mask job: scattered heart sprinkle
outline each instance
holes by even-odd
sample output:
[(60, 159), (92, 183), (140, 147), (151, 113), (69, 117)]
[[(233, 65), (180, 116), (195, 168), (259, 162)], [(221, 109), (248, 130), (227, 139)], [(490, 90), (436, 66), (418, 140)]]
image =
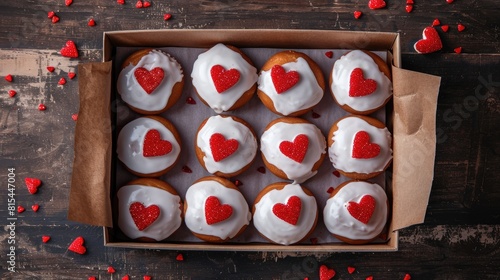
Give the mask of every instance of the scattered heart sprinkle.
[(454, 0), (446, 0), (447, 3), (450, 4), (454, 2)]
[(88, 280), (96, 280), (96, 277), (94, 276), (90, 276), (89, 275)]
[(373, 10), (376, 9), (380, 9), (385, 7), (386, 6), (386, 2), (383, 0), (370, 0), (368, 3), (369, 8)]
[(457, 26), (458, 31), (461, 32), (467, 28), (462, 24), (460, 22)]
[(329, 187), (327, 190), (327, 193), (331, 194), (334, 190), (334, 188), (333, 187)]
[(10, 97), (13, 97), (18, 93), (14, 90), (9, 90), (8, 93)]
[(51, 19), (55, 14), (55, 12), (51, 11), (49, 11), (48, 14), (48, 18)]
[(355, 267), (350, 266), (349, 265), (347, 269), (349, 274), (353, 274), (355, 271), (356, 270)]
[(26, 210), (25, 209), (23, 206), (19, 205), (18, 204), (17, 211), (18, 213), (22, 213)]
[(369, 276), (364, 279), (366, 280), (373, 280), (373, 276)]
[(51, 237), (47, 235), (43, 235), (42, 238), (42, 242), (44, 243), (48, 243), (46, 242), (50, 241)]
[(69, 79), (73, 79), (76, 75), (76, 73), (70, 71), (69, 73), (68, 71), (68, 75)]
[(114, 268), (112, 266), (108, 266), (107, 271), (108, 273), (112, 274), (116, 272)]
[(67, 57), (73, 58), (77, 58), (78, 56), (78, 51), (75, 44), (72, 40), (68, 40), (61, 50), (60, 52), (62, 56)]
[(435, 26), (433, 27), (438, 26), (441, 24), (439, 19), (435, 18), (437, 19), (434, 19), (433, 23), (432, 21), (432, 26)]
[(147, 8), (151, 6), (151, 3), (147, 1), (144, 1), (143, 6), (145, 8)]
[(62, 76), (58, 82), (59, 85), (65, 85), (66, 83), (66, 79), (63, 77)]
[(176, 260), (179, 261), (183, 261), (184, 259), (183, 255), (180, 253), (176, 256)]
[(321, 115), (319, 113), (312, 111), (312, 117), (313, 119), (317, 119), (321, 117)]
[[(143, 280), (151, 280), (152, 278), (152, 277), (148, 275), (144, 275), (143, 278)], [(145, 2), (148, 3), (150, 2)]]
[(167, 13), (163, 15), (163, 19), (166, 21), (167, 21), (173, 16), (169, 13)]
[(122, 280), (129, 280), (130, 278), (128, 274), (124, 276), (123, 275)]
[(84, 244), (84, 238), (80, 236), (79, 236), (72, 242), (68, 248), (68, 250), (69, 250), (76, 253), (81, 255), (85, 254), (86, 250), (86, 247), (82, 244)]
[(312, 245), (316, 245), (318, 241), (318, 238), (312, 237), (314, 238), (310, 238), (310, 241)]
[(8, 82), (12, 82), (13, 80), (13, 76), (10, 74), (9, 74), (5, 76), (5, 80)]
[(70, 6), (73, 2), (73, 0), (65, 0), (65, 4), (66, 6)]
[(55, 71), (55, 67), (51, 66), (48, 66), (47, 69), (47, 71), (52, 73), (53, 72)]
[(418, 53), (422, 54), (426, 54), (438, 51), (442, 49), (442, 43), (438, 33), (434, 27), (426, 27), (423, 31), (423, 36), (422, 34), (423, 39), (420, 40), (415, 43), (414, 48)]
[(77, 121), (78, 117), (78, 113), (74, 113), (76, 114), (72, 114), (71, 118), (75, 121)]
[(409, 274), (405, 274), (404, 279), (402, 280), (411, 280), (411, 275)]
[(332, 174), (338, 178), (339, 176), (340, 178), (340, 172), (337, 170), (333, 171)]
[(235, 180), (234, 183), (236, 187), (242, 186), (244, 184), (239, 180)]
[(319, 276), (320, 280), (327, 280), (332, 279), (335, 275), (336, 274), (334, 270), (329, 268), (325, 265), (321, 265), (319, 271)]
[(462, 47), (458, 47), (454, 49), (454, 52), (458, 54), (460, 54), (462, 51)]
[(406, 7), (405, 8), (407, 13), (411, 13), (413, 9), (413, 5), (406, 5)]
[(92, 17), (90, 20), (89, 18), (88, 25), (88, 26), (92, 27), (96, 25), (95, 21)]
[(121, 5), (125, 4), (125, 1), (123, 0), (117, 0), (117, 3)]
[(54, 15), (51, 19), (52, 23), (54, 23), (55, 25), (55, 23), (59, 22), (60, 18), (56, 15)]
[(263, 174), (267, 173), (266, 172), (266, 171), (265, 167), (261, 166), (257, 168), (257, 171)]
[(354, 11), (354, 13), (353, 14), (355, 19), (359, 19), (362, 15), (363, 13), (360, 11)]
[(449, 25), (442, 25), (441, 28), (443, 32), (448, 32), (449, 29)]
[(40, 179), (36, 178), (25, 178), (25, 183), (27, 187), (30, 194), (34, 194), (39, 190), (37, 189), (41, 186), (42, 182)]
[(37, 212), (39, 209), (39, 205), (37, 204), (35, 204), (31, 206), (32, 210), (35, 212)]
[(414, 3), (414, 1), (412, 0), (407, 0), (406, 3), (406, 4), (411, 5), (415, 4)]
[(38, 110), (41, 111), (45, 111), (46, 110), (46, 106), (43, 104), (39, 104), (38, 106)]

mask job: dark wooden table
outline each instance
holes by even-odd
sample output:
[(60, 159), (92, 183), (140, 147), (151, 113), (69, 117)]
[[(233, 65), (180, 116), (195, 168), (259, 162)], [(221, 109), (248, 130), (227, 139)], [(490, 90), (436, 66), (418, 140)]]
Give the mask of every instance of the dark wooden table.
[[(1, 279), (87, 279), (90, 275), (103, 279), (120, 279), (126, 274), (137, 280), (148, 274), (155, 279), (291, 279), (318, 279), (318, 266), (324, 264), (336, 270), (335, 279), (364, 279), (371, 275), (375, 279), (403, 279), (407, 273), (414, 279), (500, 279), (500, 112), (500, 9), (496, 0), (467, 1), (457, 0), (450, 4), (443, 0), (415, 0), (412, 13), (405, 12), (405, 0), (387, 0), (387, 7), (379, 10), (368, 10), (367, 0), (347, 1), (316, 0), (306, 1), (266, 1), (260, 0), (238, 1), (207, 1), (151, 0), (151, 8), (136, 9), (134, 0), (126, 0), (123, 6), (115, 0), (75, 0), (71, 6), (66, 7), (63, 0), (0, 1), (0, 186), (0, 215), (4, 230), (0, 233)], [(78, 75), (63, 86), (58, 85), (59, 78), (67, 76), (67, 71), (75, 71), (78, 63), (101, 60), (102, 31), (138, 29), (180, 29), (184, 28), (254, 28), (355, 30), (400, 32), (402, 37), (402, 59), (404, 68), (441, 76), (442, 82), (438, 103), (437, 124), (438, 140), (434, 183), (424, 224), (401, 230), (399, 251), (384, 253), (332, 253), (190, 252), (121, 249), (104, 247), (102, 228), (70, 222), (66, 219), (73, 157), (74, 125), (71, 115), (78, 112)], [(8, 224), (8, 180), (10, 167), (15, 169), (15, 201), (27, 209), (19, 214), (15, 230), (16, 273), (8, 272), (11, 234)], [(438, 27), (444, 46), (442, 51), (428, 55), (417, 54), (412, 46), (421, 36), (423, 28), (431, 24), (436, 17), (450, 29), (445, 33)], [(66, 40), (75, 40), (80, 50), (80, 58), (70, 60), (57, 54)], [(82, 256), (66, 251), (74, 236), (84, 236), (88, 252)], [(36, 195), (29, 195), (23, 181), (25, 177), (41, 178), (44, 184)], [(61, 20), (54, 24), (46, 15), (53, 10)], [(355, 10), (363, 11), (363, 16), (357, 20), (352, 16)], [(113, 276), (105, 271), (111, 265), (117, 270)], [(2, 78), (10, 73), (14, 77), (10, 84)], [(45, 68), (50, 65), (57, 67), (55, 73), (49, 73)], [(14, 99), (7, 96), (10, 89), (18, 91)], [(37, 109), (39, 103), (44, 103), (48, 109), (42, 112)], [(457, 23), (467, 26), (463, 32), (457, 32)], [(47, 243), (42, 243), (42, 234), (53, 238)], [(97, 25), (91, 28), (86, 24), (91, 17)], [(40, 204), (39, 212), (32, 211), (31, 204)], [(357, 268), (353, 275), (347, 272), (348, 265)], [(173, 17), (165, 22), (163, 18), (164, 13), (170, 13)], [(464, 48), (460, 55), (453, 51), (458, 47)], [(181, 252), (185, 261), (175, 260)]]

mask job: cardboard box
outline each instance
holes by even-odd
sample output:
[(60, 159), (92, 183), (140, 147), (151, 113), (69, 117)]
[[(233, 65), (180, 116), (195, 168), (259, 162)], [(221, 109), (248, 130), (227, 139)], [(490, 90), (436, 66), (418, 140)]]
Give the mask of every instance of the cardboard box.
[[(307, 30), (149, 30), (145, 31), (121, 31), (104, 33), (103, 62), (83, 64), (79, 66), (80, 113), (75, 132), (75, 153), (68, 216), (71, 220), (104, 227), (105, 246), (136, 248), (182, 250), (279, 251), (307, 252), (360, 251), (395, 251), (398, 247), (398, 229), (423, 222), (432, 185), (435, 151), (435, 120), (440, 78), (433, 76), (401, 69), (400, 41), (398, 33)], [(393, 135), (393, 169), (388, 173), (386, 187), (392, 206), (387, 241), (365, 245), (350, 245), (338, 242), (319, 244), (302, 244), (286, 246), (263, 243), (245, 243), (211, 244), (199, 242), (143, 243), (122, 241), (114, 235), (112, 210), (113, 188), (116, 177), (116, 160), (112, 156), (115, 150), (116, 116), (116, 97), (114, 86), (117, 74), (112, 62), (119, 47), (159, 47), (209, 48), (217, 43), (224, 43), (243, 48), (316, 49), (365, 49), (373, 51), (387, 51), (387, 58), (392, 64), (394, 97), (388, 107), (387, 124)], [(185, 71), (186, 81), (189, 82), (189, 72)], [(328, 89), (324, 95), (330, 94)]]

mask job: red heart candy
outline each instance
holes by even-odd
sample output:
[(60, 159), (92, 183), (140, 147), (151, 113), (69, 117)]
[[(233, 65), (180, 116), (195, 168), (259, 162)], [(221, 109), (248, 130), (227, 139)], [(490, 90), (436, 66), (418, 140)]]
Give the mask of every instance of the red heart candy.
[(286, 204), (278, 203), (273, 206), (272, 210), (273, 214), (279, 218), (280, 219), (292, 225), (296, 225), (300, 216), (301, 208), (301, 201), (299, 197), (297, 196), (291, 196), (288, 200)]
[(42, 182), (39, 179), (35, 178), (25, 178), (25, 183), (28, 189), (28, 190), (31, 194), (35, 194), (40, 186)]
[(66, 84), (66, 79), (63, 77), (62, 76), (58, 82), (59, 85), (63, 85)]
[(43, 237), (42, 235), (42, 241), (43, 243), (47, 243), (51, 238), (52, 237), (44, 235)]
[(9, 90), (8, 93), (10, 97), (13, 97), (18, 93), (14, 90)]
[(130, 280), (130, 279), (129, 275), (124, 275), (126, 276), (123, 276), (121, 280)]
[(231, 216), (233, 212), (233, 208), (228, 204), (221, 204), (218, 198), (214, 196), (209, 196), (205, 202), (205, 218), (208, 225), (210, 225), (221, 222), (227, 219)]
[(144, 8), (150, 7), (151, 5), (151, 3), (147, 1), (145, 1), (143, 5)]
[(353, 274), (355, 271), (355, 267), (348, 266), (348, 268), (347, 269), (349, 274)]
[(280, 151), (286, 156), (291, 159), (301, 164), (304, 159), (307, 152), (308, 148), (309, 141), (307, 135), (303, 134), (299, 134), (294, 138), (293, 142), (287, 141), (282, 141), (279, 146)]
[(377, 9), (384, 8), (386, 6), (386, 2), (383, 0), (370, 0), (368, 3), (369, 8), (372, 9)]
[(350, 77), (350, 81), (349, 96), (352, 97), (360, 97), (368, 95), (374, 92), (377, 88), (377, 84), (375, 80), (371, 79), (365, 79), (363, 74), (363, 70), (360, 68), (355, 68), (351, 73)]
[(406, 5), (406, 7), (405, 8), (407, 13), (411, 13), (411, 12), (413, 9), (413, 5)]
[(135, 5), (136, 8), (142, 8), (143, 6), (143, 4), (141, 0), (138, 0)]
[(73, 2), (73, 0), (65, 0), (65, 4), (66, 6), (70, 6)]
[(334, 270), (329, 268), (325, 265), (321, 265), (320, 268), (319, 272), (319, 276), (320, 280), (328, 280), (334, 277), (336, 273), (335, 272)]
[(10, 74), (9, 74), (5, 76), (5, 80), (9, 82), (12, 82), (13, 80), (13, 76)]
[(130, 205), (129, 210), (133, 220), (139, 231), (143, 231), (145, 229), (158, 219), (160, 212), (160, 208), (156, 205), (152, 205), (145, 207), (141, 202), (135, 202)]
[(125, 1), (123, 0), (117, 0), (117, 3), (121, 5), (125, 4)]
[(186, 100), (186, 103), (191, 105), (195, 105), (196, 103), (196, 102), (192, 97), (188, 97)]
[(359, 203), (357, 202), (350, 201), (347, 205), (347, 209), (351, 216), (356, 219), (365, 224), (369, 224), (368, 223), (371, 218), (373, 214), (375, 209), (376, 203), (375, 199), (371, 196), (369, 195), (365, 195), (360, 199)]
[(458, 54), (460, 54), (462, 51), (462, 47), (458, 47), (454, 49), (454, 52)]
[(405, 274), (404, 279), (402, 280), (411, 280), (411, 275), (409, 274)]
[(218, 133), (214, 133), (209, 139), (209, 143), (213, 158), (216, 163), (228, 157), (234, 153), (238, 148), (239, 144), (236, 139), (230, 139), (226, 140), (222, 134)]
[(70, 40), (68, 40), (65, 45), (60, 51), (61, 55), (65, 57), (76, 58), (78, 57), (78, 51), (74, 42)]
[(211, 77), (214, 83), (216, 89), (218, 93), (222, 93), (235, 85), (239, 81), (240, 77), (240, 73), (237, 69), (231, 68), (233, 69), (225, 70), (224, 66), (218, 65), (214, 65), (210, 70)]
[(442, 25), (441, 28), (443, 31), (444, 32), (448, 32), (449, 28), (449, 25)]
[(143, 157), (149, 157), (162, 156), (167, 154), (172, 151), (172, 145), (169, 141), (161, 139), (160, 132), (155, 129), (151, 129), (146, 133), (143, 144)]
[(95, 20), (93, 19), (89, 19), (88, 24), (88, 26), (92, 27), (96, 25)]
[(441, 49), (442, 47), (442, 43), (439, 35), (435, 28), (431, 27), (426, 27), (423, 31), (423, 39), (420, 40), (416, 42), (414, 46), (415, 50), (419, 53), (424, 54), (435, 52)]
[(464, 30), (465, 30), (466, 27), (462, 24), (459, 23), (457, 26), (458, 31), (461, 32)]
[(436, 18), (436, 20), (435, 18), (432, 24), (432, 26), (439, 26), (441, 24), (439, 19)]
[(51, 11), (49, 11), (48, 14), (48, 18), (51, 19), (55, 14), (55, 12)]
[(136, 79), (139, 84), (146, 92), (146, 93), (151, 94), (161, 83), (163, 79), (165, 74), (163, 69), (159, 67), (157, 67), (149, 71), (143, 67), (139, 67), (134, 71), (134, 75)]
[(355, 19), (359, 19), (362, 15), (362, 12), (360, 11), (354, 11), (354, 17)]
[(55, 68), (56, 67), (50, 66), (48, 66), (47, 69), (49, 72), (54, 72)]
[(37, 212), (39, 209), (39, 205), (37, 204), (35, 204), (31, 206), (32, 210), (35, 212)]
[(72, 79), (77, 75), (73, 72), (68, 72), (68, 75), (69, 79)]
[(43, 104), (39, 104), (38, 106), (38, 110), (41, 111), (45, 111), (46, 110), (46, 106)]
[(17, 211), (18, 213), (22, 213), (26, 210), (25, 209), (23, 206), (19, 205), (18, 204)]
[(300, 76), (298, 72), (296, 71), (292, 71), (286, 72), (284, 68), (280, 65), (274, 65), (271, 70), (271, 78), (277, 93), (280, 94), (288, 90), (298, 83)]
[(72, 251), (79, 254), (85, 254), (86, 250), (86, 247), (82, 244), (84, 244), (84, 240), (82, 236), (78, 237), (72, 242), (68, 248), (68, 250)]
[(72, 114), (71, 118), (73, 119), (71, 120), (77, 121), (78, 117), (78, 115), (76, 112), (75, 114)]
[(60, 18), (56, 15), (54, 15), (51, 19), (52, 23), (56, 23), (59, 22)]
[(169, 13), (165, 13), (167, 14), (164, 14), (163, 18), (166, 22), (167, 21), (173, 16)]
[(407, 0), (406, 3), (406, 4), (413, 5), (414, 3), (414, 1), (412, 0)]
[(180, 253), (176, 256), (176, 260), (179, 261), (183, 261), (184, 259), (182, 254)]
[[(143, 280), (151, 280), (152, 279), (151, 276), (147, 275), (144, 275), (143, 278)], [(146, 2), (144, 3), (148, 3), (150, 2)]]
[(107, 272), (111, 274), (115, 273), (116, 272), (114, 268), (111, 266), (110, 265), (107, 269)]
[(352, 157), (358, 159), (368, 159), (373, 158), (379, 155), (380, 151), (380, 146), (375, 143), (370, 143), (370, 138), (369, 134), (365, 131), (360, 131), (355, 134), (353, 144)]

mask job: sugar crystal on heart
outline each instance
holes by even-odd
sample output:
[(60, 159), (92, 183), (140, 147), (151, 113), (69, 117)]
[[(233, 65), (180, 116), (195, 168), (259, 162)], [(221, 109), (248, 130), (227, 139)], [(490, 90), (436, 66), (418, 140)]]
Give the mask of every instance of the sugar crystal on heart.
[(159, 218), (160, 214), (160, 208), (156, 205), (153, 204), (147, 207), (146, 207), (140, 202), (134, 202), (129, 206), (129, 211), (133, 220), (139, 231), (142, 231), (148, 227), (152, 224)]
[(287, 157), (301, 164), (304, 159), (308, 149), (309, 141), (307, 135), (303, 134), (299, 134), (294, 138), (293, 142), (287, 141), (282, 141), (279, 146), (280, 152)]
[(218, 133), (214, 133), (209, 140), (210, 151), (211, 150), (214, 161), (217, 162), (221, 161), (230, 156), (238, 149), (239, 144), (236, 139), (230, 139), (226, 140), (226, 139), (222, 134)]
[(210, 225), (221, 222), (227, 219), (231, 216), (233, 212), (233, 208), (228, 204), (221, 204), (219, 199), (215, 196), (209, 196), (205, 202), (205, 218), (208, 225)]
[(368, 224), (375, 210), (376, 202), (374, 198), (372, 196), (368, 195), (364, 195), (360, 200), (358, 204), (358, 202), (351, 201), (347, 203), (347, 209), (351, 216), (365, 224)]
[(216, 89), (218, 93), (222, 93), (232, 87), (239, 81), (240, 77), (240, 73), (237, 69), (231, 68), (233, 69), (226, 70), (223, 66), (219, 65), (214, 65), (210, 70), (210, 74), (213, 81)]
[(163, 80), (165, 75), (164, 71), (161, 67), (157, 67), (149, 70), (143, 67), (138, 67), (134, 72), (135, 78), (139, 84), (144, 90), (148, 94), (153, 93), (156, 88), (161, 84)]
[(377, 88), (377, 84), (375, 80), (371, 79), (365, 79), (363, 74), (363, 70), (360, 68), (355, 68), (351, 73), (350, 78), (349, 97), (359, 97), (366, 96), (375, 92)]
[(161, 139), (161, 136), (159, 131), (155, 129), (151, 129), (146, 133), (143, 144), (143, 157), (149, 157), (162, 156), (167, 154), (172, 151), (172, 145), (169, 141)]
[(277, 93), (280, 94), (288, 90), (294, 86), (299, 82), (300, 76), (298, 72), (296, 71), (290, 71), (286, 72), (284, 68), (280, 65), (274, 65), (271, 69), (271, 78)]
[(370, 142), (370, 135), (365, 131), (359, 131), (354, 136), (352, 152), (352, 157), (358, 159), (368, 159), (373, 158), (379, 155), (380, 151), (380, 147), (378, 144)]
[(272, 209), (273, 214), (280, 219), (292, 225), (297, 225), (300, 216), (302, 203), (301, 204), (301, 199), (297, 196), (292, 196), (287, 200), (286, 204), (280, 203), (275, 204)]

